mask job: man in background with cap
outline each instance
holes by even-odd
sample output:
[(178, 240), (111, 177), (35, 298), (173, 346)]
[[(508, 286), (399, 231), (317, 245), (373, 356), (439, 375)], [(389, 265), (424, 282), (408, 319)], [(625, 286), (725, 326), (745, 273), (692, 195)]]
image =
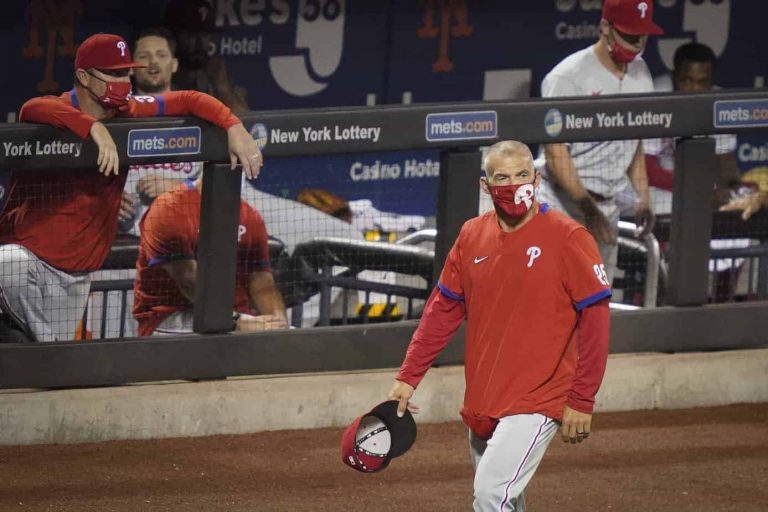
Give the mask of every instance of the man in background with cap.
[[(651, 209), (643, 146), (639, 140), (618, 140), (614, 141), (547, 144), (537, 163), (543, 178), (539, 193), (541, 200), (566, 213), (586, 226), (596, 238), (611, 283), (615, 275), (618, 250), (617, 243), (619, 212), (616, 196), (628, 178), (638, 195), (634, 209), (640, 237), (653, 229), (654, 217)], [(653, 21), (653, 2), (636, 0), (605, 0), (600, 23), (600, 39), (593, 45), (567, 57), (554, 67), (542, 82), (542, 97), (599, 96), (653, 92), (652, 78), (647, 66), (641, 57), (649, 35), (664, 33)]]
[(34, 341), (70, 340), (83, 313), (89, 291), (89, 273), (99, 269), (108, 255), (117, 230), (117, 218), (127, 173), (121, 172), (117, 149), (109, 132), (100, 121), (118, 117), (137, 117), (195, 115), (226, 130), (232, 167), (240, 162), (247, 177), (256, 178), (262, 164), (261, 154), (254, 140), (228, 108), (216, 99), (196, 91), (179, 91), (156, 96), (131, 96), (129, 69), (143, 66), (132, 60), (130, 49), (123, 38), (109, 34), (97, 34), (88, 38), (79, 46), (75, 60), (75, 83), (73, 89), (60, 95), (34, 98), (23, 105), (19, 115), (20, 121), (42, 123), (69, 129), (86, 141), (90, 137), (99, 149), (97, 169), (91, 167), (78, 171), (55, 169), (32, 173), (13, 173), (10, 180), (8, 201), (0, 218), (0, 300), (3, 310)]
[(201, 91), (216, 97), (234, 112), (243, 112), (249, 110), (245, 97), (245, 89), (232, 83), (225, 64), (221, 58), (209, 54), (209, 49), (212, 43), (211, 39), (215, 26), (215, 7), (207, 0), (171, 0), (166, 8), (165, 23), (172, 31), (178, 44), (177, 52), (179, 67), (173, 78), (173, 88), (177, 90), (187, 89)]

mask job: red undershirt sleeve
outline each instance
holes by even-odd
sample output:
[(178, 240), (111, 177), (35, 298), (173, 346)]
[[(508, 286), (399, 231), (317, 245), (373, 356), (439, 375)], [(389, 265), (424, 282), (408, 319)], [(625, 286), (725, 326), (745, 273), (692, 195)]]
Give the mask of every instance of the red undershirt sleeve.
[(212, 123), (223, 129), (227, 129), (241, 122), (238, 117), (233, 114), (227, 106), (217, 99), (207, 94), (196, 91), (186, 90), (182, 91), (174, 91), (150, 97), (144, 97), (132, 98), (128, 108), (122, 115), (127, 117), (178, 116), (192, 115)]
[(89, 137), (91, 127), (97, 120), (93, 117), (72, 106), (55, 96), (45, 96), (31, 99), (24, 103), (19, 113), (19, 121), (44, 124), (68, 129), (76, 134), (84, 140)]
[(577, 325), (578, 337), (578, 361), (575, 375), (568, 399), (568, 405), (573, 409), (583, 413), (592, 414), (595, 398), (603, 378), (607, 361), (609, 345), (610, 318), (609, 299), (605, 298), (580, 311)]
[(405, 359), (396, 378), (416, 388), (438, 355), (452, 338), (465, 318), (465, 310), (463, 301), (448, 297), (439, 288), (435, 288), (428, 300), (418, 327), (414, 333), (408, 348)]

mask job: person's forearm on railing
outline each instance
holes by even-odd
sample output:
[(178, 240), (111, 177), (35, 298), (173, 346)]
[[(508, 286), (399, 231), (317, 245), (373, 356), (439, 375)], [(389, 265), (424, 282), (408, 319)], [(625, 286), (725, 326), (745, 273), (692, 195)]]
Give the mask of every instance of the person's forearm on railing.
[(587, 227), (600, 243), (614, 243), (616, 235), (604, 215), (598, 208), (596, 203), (582, 183), (571, 157), (568, 148), (565, 144), (549, 144), (544, 146), (549, 179), (565, 191), (570, 198), (577, 206), (584, 218)]
[(581, 181), (571, 158), (567, 145), (563, 144), (549, 144), (545, 146), (545, 154), (549, 179), (565, 191), (572, 200), (578, 204), (585, 200), (591, 201), (591, 197)]
[(641, 143), (639, 143), (636, 150), (627, 172), (630, 181), (636, 193), (638, 204), (650, 205), (650, 198), (648, 176), (646, 166), (646, 162), (643, 147)]
[(742, 197), (734, 200), (720, 208), (720, 211), (742, 211), (742, 219), (746, 221), (754, 214), (761, 209), (768, 208), (768, 191), (761, 191), (752, 194), (746, 197)]
[(650, 201), (650, 195), (645, 155), (642, 143), (638, 143), (633, 159), (628, 170), (628, 176), (637, 195), (637, 200), (635, 206), (635, 221), (638, 227), (636, 234), (639, 237), (644, 236), (651, 232), (655, 223), (655, 217), (651, 208)]

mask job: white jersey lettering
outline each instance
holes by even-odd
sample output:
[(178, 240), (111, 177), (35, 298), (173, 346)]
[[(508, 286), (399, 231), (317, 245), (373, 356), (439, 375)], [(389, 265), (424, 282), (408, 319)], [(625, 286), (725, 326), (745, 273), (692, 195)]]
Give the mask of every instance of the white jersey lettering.
[(529, 260), (526, 267), (530, 268), (533, 266), (534, 262), (542, 253), (540, 247), (536, 246), (532, 246), (527, 249), (526, 254), (529, 256)]

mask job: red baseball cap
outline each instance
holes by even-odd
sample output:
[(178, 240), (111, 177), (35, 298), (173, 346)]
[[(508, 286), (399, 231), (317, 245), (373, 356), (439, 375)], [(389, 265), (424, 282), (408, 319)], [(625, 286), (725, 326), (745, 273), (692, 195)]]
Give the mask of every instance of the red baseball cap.
[(129, 46), (123, 38), (117, 35), (111, 34), (100, 33), (91, 36), (81, 43), (77, 50), (75, 60), (75, 69), (87, 69), (91, 68), (111, 70), (133, 68), (143, 68), (147, 66), (133, 61)]
[(654, 8), (652, 0), (604, 0), (602, 17), (613, 25), (621, 32), (631, 35), (644, 35), (648, 34), (659, 35), (664, 33), (662, 29), (652, 21)]
[(398, 401), (392, 400), (381, 403), (368, 413), (355, 419), (345, 430), (342, 436), (341, 447), (342, 461), (352, 468), (362, 472), (376, 472), (384, 469), (388, 466), (391, 459), (399, 456), (408, 451), (415, 441), (417, 432), (415, 421), (410, 412), (406, 411), (402, 418), (397, 416)]

